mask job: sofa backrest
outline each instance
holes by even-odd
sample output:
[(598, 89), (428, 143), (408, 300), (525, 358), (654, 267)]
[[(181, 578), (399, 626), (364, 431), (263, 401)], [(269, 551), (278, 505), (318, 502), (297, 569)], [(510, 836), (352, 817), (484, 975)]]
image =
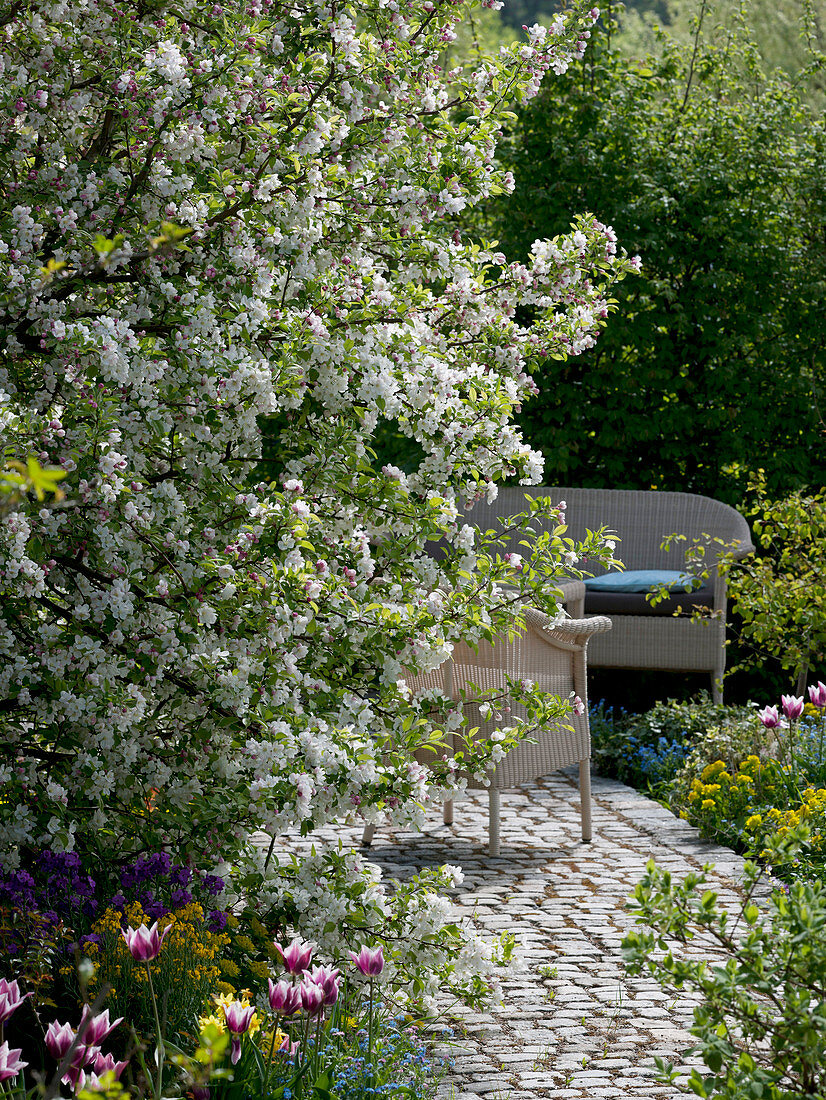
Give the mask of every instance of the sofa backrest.
[[(628, 569), (682, 569), (685, 564), (685, 551), (691, 540), (707, 534), (729, 543), (739, 539), (738, 557), (753, 550), (749, 529), (745, 520), (734, 508), (708, 497), (692, 494), (672, 492), (590, 489), (549, 486), (535, 487), (507, 486), (500, 487), (497, 499), (491, 506), (482, 500), (466, 513), (467, 520), (484, 529), (496, 527), (496, 518), (515, 515), (527, 508), (525, 497), (549, 497), (556, 503), (566, 501), (567, 538), (582, 540), (586, 531), (606, 527), (615, 532), (619, 539), (616, 555)], [(661, 550), (661, 543), (665, 537), (674, 533), (688, 536), (689, 542), (675, 542), (670, 551)], [(595, 564), (592, 568), (583, 563), (587, 569), (599, 575), (607, 570)], [(711, 549), (707, 553), (708, 565), (712, 565), (717, 556)]]

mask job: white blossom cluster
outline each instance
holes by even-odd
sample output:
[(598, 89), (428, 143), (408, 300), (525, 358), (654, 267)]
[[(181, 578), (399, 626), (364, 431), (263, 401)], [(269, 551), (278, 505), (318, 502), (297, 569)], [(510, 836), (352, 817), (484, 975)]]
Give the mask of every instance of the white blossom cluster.
[[(507, 476), (535, 483), (543, 467), (511, 420), (534, 387), (528, 368), (535, 357), (573, 355), (592, 344), (608, 312), (610, 284), (627, 270), (610, 229), (585, 216), (569, 236), (536, 245), (528, 263), (516, 264), (462, 239), (454, 216), (512, 182), (495, 165), (504, 97), (534, 93), (542, 76), (580, 54), (597, 13), (576, 7), (551, 30), (468, 72), (440, 70), (442, 52), (466, 6), (461, 2), (281, 0), (138, 6), (126, 0), (36, 0), (13, 8), (0, 39), (0, 423), (6, 455), (62, 466), (68, 499), (59, 507), (22, 507), (0, 518), (0, 859), (12, 863), (21, 845), (89, 846), (129, 852), (157, 845), (208, 863), (237, 854), (254, 830), (310, 829), (338, 817), (421, 819), (424, 806), (458, 783), (454, 765), (436, 753), (427, 769), (411, 753), (441, 727), (403, 685), (404, 670), (438, 667), (458, 637), (481, 637), (510, 616), (459, 510)], [(480, 741), (467, 765), (481, 771), (494, 746)], [(514, 320), (519, 305), (533, 306), (538, 320), (528, 329)], [(411, 450), (404, 472), (381, 447)]]

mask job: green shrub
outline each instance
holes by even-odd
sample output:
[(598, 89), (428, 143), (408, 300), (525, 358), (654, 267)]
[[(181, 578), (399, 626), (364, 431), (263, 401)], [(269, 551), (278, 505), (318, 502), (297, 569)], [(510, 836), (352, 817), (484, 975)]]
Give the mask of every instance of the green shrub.
[(810, 671), (822, 670), (826, 664), (826, 496), (822, 491), (812, 494), (795, 492), (780, 500), (768, 499), (765, 476), (762, 470), (750, 478), (749, 489), (754, 495), (753, 503), (746, 509), (759, 550), (756, 556), (729, 563), (727, 570), (732, 609), (740, 618), (739, 636), (753, 648), (754, 657), (744, 657), (743, 664), (759, 662), (768, 655), (778, 660), (783, 669), (791, 671), (797, 682), (797, 694), (802, 693)]
[[(793, 884), (789, 889), (774, 889), (764, 904), (756, 903), (763, 873), (754, 862), (746, 862), (743, 905), (734, 913), (719, 903), (717, 894), (707, 887), (709, 866), (678, 881), (651, 861), (630, 902), (641, 930), (630, 931), (622, 943), (629, 975), (651, 974), (668, 993), (700, 995), (690, 1030), (697, 1043), (686, 1054), (699, 1054), (708, 1072), (692, 1069), (687, 1080), (672, 1064), (656, 1058), (659, 1078), (674, 1083), (682, 1092), (717, 1100), (816, 1100), (826, 1094), (826, 887), (821, 882)], [(807, 838), (806, 827), (769, 843), (769, 860), (782, 864), (793, 860), (796, 846)], [(711, 953), (707, 960), (684, 953), (684, 946), (697, 938)]]

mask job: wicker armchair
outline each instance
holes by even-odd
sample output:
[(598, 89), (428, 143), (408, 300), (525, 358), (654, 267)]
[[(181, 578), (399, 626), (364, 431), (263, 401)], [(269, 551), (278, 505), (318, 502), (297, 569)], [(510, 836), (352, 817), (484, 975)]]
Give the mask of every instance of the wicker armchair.
[[(408, 684), (414, 692), (437, 688), (456, 700), (464, 689), (468, 695), (464, 708), (467, 727), (479, 727), (481, 737), (504, 723), (480, 715), (480, 702), (507, 690), (507, 677), (533, 680), (543, 691), (560, 696), (579, 695), (585, 705), (584, 714), (570, 716), (566, 722), (570, 730), (558, 724), (535, 734), (533, 740), (520, 742), (491, 770), (489, 792), (489, 852), (493, 857), (499, 855), (499, 792), (573, 764), (579, 764), (582, 839), (591, 841), (590, 742), (587, 701), (586, 650), (590, 638), (611, 629), (610, 619), (598, 617), (554, 623), (543, 613), (529, 607), (525, 609), (526, 629), (512, 640), (498, 639), (495, 645), (481, 642), (477, 651), (463, 642), (455, 645), (452, 659), (433, 672), (408, 677)], [(453, 804), (445, 803), (444, 822), (453, 823)], [(363, 844), (370, 845), (374, 831), (373, 826), (365, 827)], [(515, 716), (524, 716), (524, 709), (513, 701), (510, 709)], [(476, 701), (469, 685), (474, 684), (482, 694)], [(469, 782), (468, 786), (480, 788), (484, 785)]]
[[(734, 509), (711, 498), (685, 493), (586, 489), (567, 487), (504, 487), (492, 505), (480, 502), (467, 512), (467, 520), (485, 529), (494, 528), (497, 517), (509, 517), (525, 510), (525, 496), (547, 496), (567, 503), (568, 536), (583, 540), (587, 529), (594, 530), (606, 525), (622, 539), (617, 552), (627, 570), (657, 569), (684, 570), (686, 543), (676, 543), (669, 552), (660, 548), (664, 537), (676, 533), (695, 538), (710, 534), (729, 543), (739, 541), (734, 557), (741, 558), (754, 551), (746, 520)], [(594, 640), (588, 655), (591, 667), (654, 669), (679, 672), (702, 671), (710, 673), (713, 701), (722, 703), (722, 685), (725, 662), (726, 583), (716, 568), (716, 557), (713, 545), (705, 556), (711, 574), (704, 587), (687, 594), (673, 595), (653, 608), (642, 593), (585, 593), (584, 615), (610, 615), (612, 631)], [(708, 617), (695, 621), (691, 616), (694, 606), (708, 607)], [(598, 575), (606, 571), (597, 565), (593, 571)]]

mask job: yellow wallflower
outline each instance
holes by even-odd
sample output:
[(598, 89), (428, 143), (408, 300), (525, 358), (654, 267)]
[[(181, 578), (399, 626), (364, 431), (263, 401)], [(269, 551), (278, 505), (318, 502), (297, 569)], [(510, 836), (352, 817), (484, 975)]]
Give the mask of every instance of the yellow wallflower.
[(719, 775), (721, 773), (725, 772), (726, 768), (725, 762), (721, 760), (718, 760), (707, 765), (701, 774), (701, 779), (705, 781), (712, 779)]

